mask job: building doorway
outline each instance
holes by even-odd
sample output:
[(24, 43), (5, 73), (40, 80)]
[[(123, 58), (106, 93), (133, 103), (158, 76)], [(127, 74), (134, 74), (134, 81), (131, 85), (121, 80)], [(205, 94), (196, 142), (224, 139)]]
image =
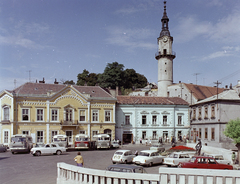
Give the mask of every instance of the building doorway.
[(65, 133), (66, 131), (66, 135), (68, 139), (68, 145), (71, 147), (73, 144), (73, 131), (71, 130), (66, 130)]
[(131, 143), (133, 140), (133, 135), (131, 134), (125, 134), (124, 132), (123, 137), (123, 144)]

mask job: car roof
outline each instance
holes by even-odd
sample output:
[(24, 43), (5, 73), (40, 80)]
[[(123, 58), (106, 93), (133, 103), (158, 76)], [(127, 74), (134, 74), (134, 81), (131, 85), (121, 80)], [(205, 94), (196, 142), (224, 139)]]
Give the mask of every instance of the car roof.
[(198, 158), (203, 158), (214, 159), (212, 157), (204, 156), (194, 156), (191, 158), (195, 158), (193, 157)]
[(114, 153), (119, 152), (127, 152), (132, 150), (118, 150)]
[(149, 153), (158, 152), (155, 150), (143, 150), (139, 152), (144, 152)]
[(221, 154), (208, 154), (206, 155), (215, 156), (224, 156)]
[(122, 164), (112, 164), (114, 165), (110, 165), (106, 168), (112, 167), (119, 168), (126, 168), (131, 169), (142, 168), (144, 167), (136, 165)]

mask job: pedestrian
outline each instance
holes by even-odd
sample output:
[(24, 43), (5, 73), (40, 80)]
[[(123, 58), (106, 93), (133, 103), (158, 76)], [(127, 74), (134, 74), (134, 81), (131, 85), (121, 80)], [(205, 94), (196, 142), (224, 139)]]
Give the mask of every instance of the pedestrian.
[(140, 144), (142, 144), (142, 138), (140, 138)]
[(234, 165), (236, 161), (236, 156), (234, 151), (232, 154), (232, 159)]
[(82, 167), (83, 167), (84, 164), (83, 157), (82, 157), (80, 152), (78, 152), (78, 154), (74, 159), (77, 164), (77, 166)]

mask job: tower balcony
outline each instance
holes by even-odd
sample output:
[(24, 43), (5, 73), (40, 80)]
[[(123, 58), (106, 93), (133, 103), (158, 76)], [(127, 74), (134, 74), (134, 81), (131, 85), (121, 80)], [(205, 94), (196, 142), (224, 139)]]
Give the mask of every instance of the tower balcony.
[(172, 53), (171, 54), (167, 53), (163, 53), (159, 51), (155, 53), (155, 59), (157, 60), (163, 57), (168, 57), (172, 59), (174, 59), (176, 56), (176, 52), (172, 51)]

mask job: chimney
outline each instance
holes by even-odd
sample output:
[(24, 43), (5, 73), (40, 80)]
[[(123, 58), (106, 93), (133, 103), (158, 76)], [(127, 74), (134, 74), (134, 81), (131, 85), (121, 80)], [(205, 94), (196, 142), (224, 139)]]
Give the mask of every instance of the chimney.
[(230, 83), (230, 89), (232, 89), (232, 83)]
[(59, 81), (58, 83), (56, 77), (55, 80), (54, 84), (59, 84)]
[(39, 83), (45, 83), (45, 81), (43, 77), (43, 81), (39, 81)]

